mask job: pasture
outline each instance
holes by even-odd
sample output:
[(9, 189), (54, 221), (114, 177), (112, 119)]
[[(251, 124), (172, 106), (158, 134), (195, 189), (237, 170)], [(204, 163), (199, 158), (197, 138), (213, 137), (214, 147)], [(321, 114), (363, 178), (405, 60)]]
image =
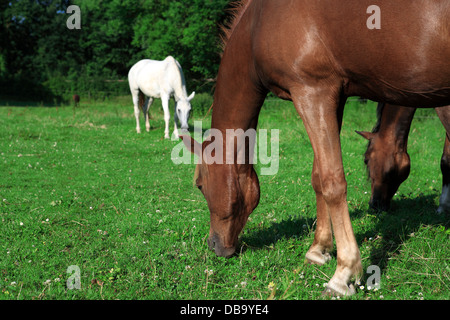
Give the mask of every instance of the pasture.
[[(64, 106), (55, 107), (3, 105), (0, 109), (0, 299), (106, 299), (209, 299), (274, 299), (278, 300), (329, 299), (320, 295), (336, 268), (335, 251), (331, 263), (320, 267), (304, 263), (304, 256), (312, 242), (315, 228), (315, 195), (311, 186), (312, 150), (302, 122), (291, 103), (269, 98), (262, 109), (258, 128), (280, 129), (280, 166), (276, 176), (259, 176), (261, 187), (261, 201), (240, 236), (239, 254), (227, 259), (218, 257), (208, 249), (209, 213), (204, 197), (193, 185), (194, 164), (174, 166), (170, 158), (172, 149), (180, 142), (164, 139), (164, 122), (160, 99), (156, 100), (150, 111), (151, 132), (136, 133), (131, 98), (127, 96), (101, 102), (81, 100), (80, 107)], [(450, 299), (450, 247), (449, 216), (435, 214), (441, 190), (440, 160), (445, 132), (433, 110), (419, 110), (413, 122), (409, 142), (411, 174), (394, 197), (391, 210), (382, 213), (369, 210), (370, 187), (363, 161), (366, 142), (353, 130), (371, 130), (376, 120), (376, 106), (373, 102), (362, 103), (354, 99), (347, 103), (342, 133), (343, 158), (348, 185), (348, 202), (356, 238), (361, 251), (363, 270), (374, 264), (381, 269), (381, 286), (377, 291), (367, 287), (365, 273), (355, 295), (347, 299), (400, 299)], [(203, 119), (212, 99), (200, 94), (192, 102), (194, 114), (189, 123)], [(80, 269), (80, 289), (68, 289), (66, 283), (71, 274), (66, 272), (70, 265)], [(210, 116), (203, 121), (203, 127), (208, 129)]]

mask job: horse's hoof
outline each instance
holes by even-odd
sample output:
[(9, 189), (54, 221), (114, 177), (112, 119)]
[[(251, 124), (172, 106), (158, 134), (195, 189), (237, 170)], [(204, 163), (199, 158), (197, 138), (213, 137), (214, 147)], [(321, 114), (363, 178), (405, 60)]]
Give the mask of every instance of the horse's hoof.
[(349, 285), (341, 283), (338, 283), (330, 281), (326, 287), (325, 291), (321, 294), (325, 296), (335, 297), (340, 296), (338, 297), (345, 296), (350, 296), (356, 293), (355, 287), (351, 284)]
[(440, 215), (443, 214), (449, 214), (450, 212), (450, 208), (448, 206), (444, 205), (440, 205), (436, 211), (436, 213)]
[(311, 264), (322, 265), (326, 264), (330, 259), (331, 261), (331, 255), (327, 252), (323, 253), (316, 251), (308, 251), (305, 256), (308, 263), (309, 262)]

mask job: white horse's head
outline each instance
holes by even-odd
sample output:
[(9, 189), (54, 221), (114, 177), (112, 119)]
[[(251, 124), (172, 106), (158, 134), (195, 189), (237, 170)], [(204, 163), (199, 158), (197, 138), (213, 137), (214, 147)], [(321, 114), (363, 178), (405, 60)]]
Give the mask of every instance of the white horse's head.
[(177, 116), (180, 122), (182, 131), (183, 130), (188, 130), (188, 121), (190, 114), (191, 110), (191, 106), (190, 101), (194, 98), (195, 94), (195, 92), (193, 92), (189, 97), (185, 98), (181, 98), (177, 103), (176, 110)]

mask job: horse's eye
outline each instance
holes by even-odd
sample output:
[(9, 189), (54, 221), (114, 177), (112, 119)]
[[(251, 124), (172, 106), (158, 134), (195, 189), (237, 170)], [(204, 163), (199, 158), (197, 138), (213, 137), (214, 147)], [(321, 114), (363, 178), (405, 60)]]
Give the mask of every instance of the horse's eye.
[(202, 183), (200, 178), (197, 178), (195, 182), (196, 185), (199, 190), (202, 190)]

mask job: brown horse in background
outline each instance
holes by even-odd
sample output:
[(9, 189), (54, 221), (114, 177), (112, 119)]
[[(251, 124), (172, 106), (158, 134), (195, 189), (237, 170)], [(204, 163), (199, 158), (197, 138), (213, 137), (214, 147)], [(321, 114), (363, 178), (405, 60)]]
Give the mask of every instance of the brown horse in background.
[[(344, 173), (340, 141), (340, 134), (343, 111), (347, 97), (358, 96), (375, 101), (411, 107), (434, 107), (450, 105), (450, 2), (446, 0), (377, 0), (381, 13), (381, 29), (368, 28), (368, 9), (374, 2), (370, 0), (249, 0), (242, 3), (228, 34), (218, 73), (214, 99), (211, 128), (223, 133), (224, 137), (227, 129), (256, 129), (260, 110), (268, 91), (293, 102), (306, 128), (314, 153), (312, 184), (316, 194), (317, 208), (317, 222), (314, 241), (306, 256), (311, 263), (324, 264), (330, 259), (329, 253), (333, 248), (333, 233), (336, 241), (337, 253), (337, 269), (328, 284), (328, 290), (344, 295), (354, 293), (354, 287), (350, 283), (352, 278), (362, 273), (360, 253), (353, 231), (347, 203), (347, 184)], [(190, 150), (204, 156), (198, 168), (197, 184), (206, 199), (210, 213), (209, 247), (219, 256), (231, 256), (238, 246), (238, 237), (251, 213), (258, 205), (260, 193), (258, 178), (251, 163), (219, 163), (207, 158), (214, 156), (209, 147), (218, 141), (208, 140), (200, 144), (187, 136), (182, 139)], [(223, 138), (220, 145), (223, 149), (222, 157), (238, 156), (234, 139)], [(450, 123), (446, 122), (446, 131), (450, 133)]]
[[(369, 141), (365, 155), (364, 161), (367, 167), (370, 180), (371, 180), (371, 198), (369, 204), (371, 208), (378, 210), (387, 211), (390, 207), (391, 200), (401, 184), (407, 179), (410, 172), (410, 158), (407, 152), (408, 137), (411, 125), (416, 109), (399, 106), (387, 106), (383, 103), (379, 103), (377, 109), (378, 121), (372, 132), (357, 132)], [(441, 159), (442, 185), (442, 190), (439, 206), (437, 210), (438, 213), (450, 212), (450, 142), (447, 134), (443, 152)], [(435, 109), (442, 123), (450, 121), (450, 107), (443, 107)]]

